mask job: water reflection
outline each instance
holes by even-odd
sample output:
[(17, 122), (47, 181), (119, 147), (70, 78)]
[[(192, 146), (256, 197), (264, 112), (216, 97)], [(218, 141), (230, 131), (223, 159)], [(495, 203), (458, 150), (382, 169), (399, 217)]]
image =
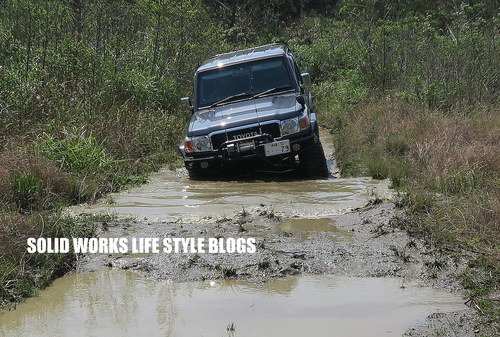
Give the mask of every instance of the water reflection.
[(297, 336), (312, 335), (321, 336), (334, 334), (340, 336), (400, 336), (403, 331), (418, 320), (422, 320), (429, 314), (436, 311), (444, 312), (465, 308), (459, 297), (409, 283), (404, 289), (400, 288), (401, 280), (386, 278), (358, 278), (327, 276), (295, 277), (280, 279), (261, 285), (238, 281), (212, 281), (172, 284), (168, 284), (146, 280), (134, 273), (106, 269), (90, 274), (70, 275), (57, 280), (38, 297), (29, 299), (16, 310), (0, 313), (0, 336), (227, 336), (227, 324), (234, 323), (236, 328), (232, 336)]

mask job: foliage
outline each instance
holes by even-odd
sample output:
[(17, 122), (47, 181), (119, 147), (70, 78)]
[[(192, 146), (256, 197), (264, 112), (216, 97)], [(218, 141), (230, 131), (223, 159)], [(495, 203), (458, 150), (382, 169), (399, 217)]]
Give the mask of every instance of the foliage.
[[(0, 152), (6, 159), (0, 175), (10, 176), (16, 163), (25, 165), (24, 177), (35, 177), (42, 181), (41, 192), (34, 195), (18, 198), (20, 192), (9, 189), (10, 183), (4, 178), (0, 192), (6, 208), (13, 204), (34, 202), (34, 206), (22, 205), (23, 211), (51, 208), (60, 198), (72, 203), (90, 200), (104, 192), (114, 190), (125, 184), (136, 181), (146, 173), (164, 164), (175, 165), (175, 147), (180, 141), (189, 116), (178, 105), (181, 92), (188, 92), (193, 70), (206, 57), (224, 48), (219, 27), (209, 20), (206, 8), (198, 1), (180, 1), (174, 2), (141, 0), (136, 2), (122, 1), (56, 1), (9, 0), (0, 2)], [(56, 192), (50, 184), (54, 181), (39, 159), (33, 160), (38, 154), (56, 165), (65, 182), (57, 184)], [(23, 144), (28, 150), (12, 151), (12, 144)], [(37, 154), (21, 155), (17, 153), (34, 149)]]
[(74, 174), (91, 175), (109, 171), (117, 161), (108, 155), (102, 143), (97, 142), (91, 132), (87, 137), (84, 133), (78, 134), (66, 131), (65, 138), (57, 139), (43, 132), (44, 139), (40, 145), (41, 151), (47, 158), (56, 163), (66, 171)]

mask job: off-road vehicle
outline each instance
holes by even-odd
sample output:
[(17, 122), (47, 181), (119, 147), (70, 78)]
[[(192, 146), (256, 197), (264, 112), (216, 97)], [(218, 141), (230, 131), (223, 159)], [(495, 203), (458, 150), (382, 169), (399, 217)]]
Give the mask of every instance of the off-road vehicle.
[(319, 139), (318, 126), (311, 95), (309, 91), (311, 81), (308, 73), (300, 73), (294, 57), (287, 46), (283, 44), (271, 44), (217, 55), (203, 63), (196, 71), (194, 77), (194, 101), (187, 97), (181, 99), (188, 106), (192, 113), (187, 136), (179, 148), (190, 177), (206, 176), (212, 173), (244, 170), (283, 172), (300, 169), (307, 177), (328, 177), (328, 171), (324, 153)]

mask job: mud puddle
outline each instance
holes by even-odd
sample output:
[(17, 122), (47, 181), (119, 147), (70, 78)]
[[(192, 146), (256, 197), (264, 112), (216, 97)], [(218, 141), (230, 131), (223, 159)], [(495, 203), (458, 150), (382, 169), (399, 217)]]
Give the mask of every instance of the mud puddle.
[(283, 179), (275, 175), (271, 180), (197, 181), (188, 179), (186, 171), (182, 169), (175, 171), (165, 169), (151, 176), (147, 184), (124, 192), (112, 194), (105, 200), (92, 206), (86, 205), (72, 208), (70, 212), (78, 214), (83, 213), (110, 213), (122, 218), (132, 217), (138, 219), (180, 221), (198, 220), (202, 218), (215, 218), (225, 216), (233, 216), (235, 212), (251, 209), (257, 205), (268, 205), (275, 213), (283, 215), (287, 218), (295, 216), (304, 217), (325, 217), (341, 214), (364, 205), (375, 195), (387, 199), (391, 198), (388, 180), (380, 181), (369, 178), (338, 178), (338, 171), (333, 158), (332, 136), (323, 128), (320, 133), (331, 177), (319, 180)]
[[(228, 280), (165, 284), (145, 279), (133, 272), (103, 269), (91, 274), (75, 274), (58, 279), (38, 297), (29, 299), (14, 311), (0, 313), (1, 336), (239, 336), (303, 336), (308, 335), (325, 336), (334, 334), (340, 336), (399, 336), (415, 322), (424, 320), (427, 315), (433, 312), (448, 312), (465, 307), (459, 297), (411, 283), (402, 283), (402, 279), (386, 278), (361, 278), (330, 276), (315, 276), (289, 277), (268, 282), (261, 286), (242, 281)], [(233, 323), (234, 331), (227, 329)]]
[(115, 214), (121, 217), (133, 217), (139, 220), (145, 219), (154, 220), (162, 219), (187, 221), (204, 217), (213, 218), (223, 216), (231, 216), (236, 212), (250, 209), (256, 205), (264, 204), (272, 207), (274, 212), (294, 216), (324, 217), (342, 213), (352, 209), (365, 205), (370, 198), (371, 191), (378, 186), (387, 183), (365, 178), (313, 180), (279, 181), (192, 181), (171, 171), (166, 170), (156, 174), (148, 184), (125, 192), (111, 195), (112, 203), (100, 203), (85, 209), (74, 208), (73, 212), (98, 213), (102, 212)]
[[(459, 297), (401, 280), (405, 278), (426, 280), (425, 265), (415, 243), (403, 232), (389, 228), (387, 224), (397, 211), (391, 203), (381, 203), (362, 208), (375, 196), (390, 200), (389, 182), (362, 178), (344, 179), (334, 178), (335, 166), (331, 159), (329, 165), (332, 177), (320, 180), (190, 181), (183, 170), (163, 170), (153, 175), (148, 184), (120, 193), (110, 195), (105, 201), (92, 206), (86, 205), (71, 209), (70, 213), (115, 213), (122, 219), (131, 216), (142, 221), (120, 220), (102, 227), (98, 235), (106, 237), (218, 237), (222, 238), (251, 237), (257, 238), (258, 251), (254, 254), (219, 254), (87, 255), (79, 261), (78, 272), (100, 271), (95, 273), (71, 275), (58, 280), (38, 297), (30, 299), (16, 311), (0, 314), (0, 325), (5, 327), (6, 335), (37, 336), (90, 336), (302, 336), (306, 335), (371, 336), (398, 336), (436, 312), (452, 312), (466, 308)], [(231, 270), (237, 281), (223, 281), (225, 268)], [(332, 157), (333, 150), (326, 145), (325, 150), (328, 159)], [(406, 252), (404, 264), (395, 252)], [(113, 266), (112, 270), (99, 270), (105, 266)], [(332, 142), (322, 136), (324, 145)], [(130, 270), (138, 272), (149, 279), (143, 278)], [(226, 330), (233, 323), (235, 330)]]

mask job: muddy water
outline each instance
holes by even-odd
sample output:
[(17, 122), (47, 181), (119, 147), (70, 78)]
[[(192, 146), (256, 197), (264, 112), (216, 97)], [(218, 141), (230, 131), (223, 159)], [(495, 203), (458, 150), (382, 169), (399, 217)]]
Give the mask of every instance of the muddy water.
[(310, 217), (325, 217), (338, 214), (365, 205), (374, 190), (383, 197), (390, 197), (387, 181), (378, 181), (367, 178), (333, 178), (337, 169), (333, 160), (332, 136), (325, 130), (321, 130), (321, 136), (329, 168), (332, 175), (329, 179), (315, 180), (281, 180), (277, 177), (270, 181), (190, 181), (184, 169), (175, 172), (166, 169), (152, 175), (148, 184), (120, 193), (110, 195), (111, 203), (102, 202), (90, 207), (76, 207), (71, 211), (75, 213), (111, 213), (123, 217), (133, 217), (139, 219), (157, 220), (161, 219), (186, 221), (206, 217), (215, 218), (225, 216), (232, 217), (235, 213), (243, 209), (248, 210), (260, 204), (266, 205), (276, 213), (289, 217), (293, 216)]
[(285, 213), (289, 216), (297, 216), (322, 217), (341, 213), (350, 209), (363, 206), (370, 197), (370, 191), (378, 185), (385, 184), (367, 178), (314, 180), (310, 181), (248, 181), (244, 182), (230, 181), (191, 181), (170, 171), (166, 170), (154, 175), (151, 182), (145, 185), (126, 192), (112, 195), (113, 204), (106, 204), (102, 203), (81, 211), (90, 212), (104, 212), (115, 213), (120, 216), (131, 216), (140, 219), (194, 219), (206, 216), (210, 217), (231, 216), (243, 209), (248, 210), (257, 205), (263, 204), (271, 208), (278, 213)]
[[(0, 313), (0, 336), (265, 336), (323, 336), (327, 335), (348, 336), (399, 336), (408, 328), (431, 313), (453, 311), (464, 307), (460, 298), (409, 282), (401, 288), (401, 279), (379, 278), (353, 278), (333, 276), (306, 276), (280, 279), (260, 286), (242, 281), (182, 283), (167, 284), (144, 279), (134, 273), (108, 269), (89, 274), (75, 274), (58, 279), (38, 297), (30, 298), (15, 311)], [(163, 170), (151, 177), (150, 183), (128, 191), (111, 195), (112, 203), (103, 202), (88, 208), (73, 208), (74, 213), (90, 213), (105, 212), (151, 220), (159, 219), (188, 221), (208, 217), (233, 216), (235, 212), (252, 208), (264, 204), (277, 214), (291, 219), (277, 226), (277, 231), (304, 234), (321, 232), (335, 240), (351, 241), (355, 238), (351, 233), (337, 229), (329, 217), (365, 205), (373, 190), (387, 190), (388, 182), (377, 182), (368, 178), (279, 181), (189, 181), (185, 173)], [(326, 157), (331, 157), (332, 149), (325, 147)], [(227, 326), (233, 323), (236, 330), (228, 331)], [(325, 145), (332, 142), (322, 136)], [(330, 170), (335, 170), (330, 160)]]
[[(70, 275), (57, 280), (38, 297), (29, 299), (19, 306), (17, 310), (0, 314), (0, 336), (229, 336), (353, 336), (398, 336), (418, 320), (435, 311), (446, 312), (463, 308), (462, 300), (456, 296), (408, 283), (401, 287), (401, 280), (386, 278), (353, 278), (330, 276), (291, 277), (270, 282), (262, 286), (239, 281), (209, 281), (192, 283), (166, 284), (144, 279), (131, 272), (104, 269), (94, 273)], [(235, 331), (227, 332), (227, 326), (234, 322)]]

